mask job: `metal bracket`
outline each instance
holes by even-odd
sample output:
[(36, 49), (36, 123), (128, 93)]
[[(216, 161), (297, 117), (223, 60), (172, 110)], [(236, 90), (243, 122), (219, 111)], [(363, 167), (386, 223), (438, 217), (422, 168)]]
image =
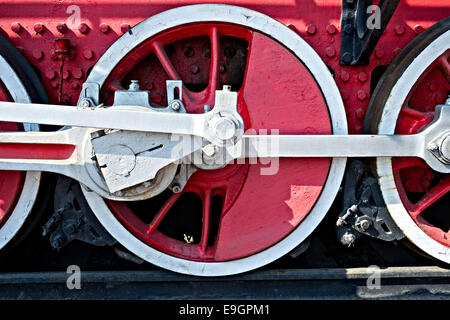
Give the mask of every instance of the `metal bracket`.
[(115, 244), (116, 240), (112, 238), (98, 221), (87, 203), (81, 191), (80, 186), (76, 181), (66, 177), (60, 176), (57, 183), (54, 204), (55, 212), (43, 227), (43, 237), (50, 233), (50, 243), (56, 249), (60, 249), (75, 239), (98, 246), (111, 246)]
[(364, 164), (358, 160), (352, 160), (349, 164), (349, 168), (346, 174), (344, 186), (344, 209), (336, 222), (338, 237), (342, 244), (351, 247), (362, 234), (385, 241), (391, 241), (403, 239), (404, 235), (389, 215), (376, 179), (372, 177), (363, 177), (365, 170)]
[(341, 39), (341, 54), (340, 61), (341, 65), (367, 65), (377, 43), (384, 32), (388, 24), (398, 5), (400, 0), (380, 0), (378, 7), (379, 8), (373, 17), (379, 19), (379, 24), (371, 24), (369, 19), (371, 15), (370, 8), (372, 4), (372, 0), (343, 0), (343, 9), (341, 25), (342, 26)]

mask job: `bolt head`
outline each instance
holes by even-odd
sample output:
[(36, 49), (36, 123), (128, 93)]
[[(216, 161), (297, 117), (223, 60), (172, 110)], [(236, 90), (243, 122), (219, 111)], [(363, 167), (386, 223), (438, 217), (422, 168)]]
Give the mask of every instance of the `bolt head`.
[(22, 27), (19, 22), (13, 22), (11, 25), (11, 30), (16, 33), (20, 33), (22, 31)]
[(54, 70), (50, 69), (48, 69), (45, 73), (46, 78), (50, 80), (53, 80), (55, 78), (56, 74)]
[(62, 32), (62, 34), (67, 32), (67, 25), (63, 22), (59, 23), (58, 22), (56, 29), (57, 27), (57, 29), (61, 34)]
[(39, 34), (43, 33), (45, 28), (43, 24), (41, 23), (36, 23), (34, 26), (34, 31)]
[(364, 219), (360, 221), (360, 226), (363, 230), (367, 230), (370, 226), (370, 224), (371, 224), (369, 220), (365, 219)]
[(363, 100), (367, 99), (367, 93), (363, 90), (359, 90), (357, 93), (357, 99), (361, 101), (365, 101)]
[(424, 29), (421, 25), (417, 25), (412, 29), (414, 29), (414, 33), (417, 35), (421, 34), (424, 30)]
[(341, 241), (344, 245), (346, 245), (351, 246), (354, 242), (356, 240), (356, 236), (354, 234), (348, 233), (346, 233), (342, 236)]
[(331, 35), (335, 34), (337, 30), (335, 26), (332, 24), (328, 24), (330, 25), (327, 25), (326, 29), (329, 34)]
[(317, 30), (317, 27), (313, 24), (308, 24), (306, 28), (306, 32), (310, 35), (312, 35), (316, 34)]
[(110, 29), (109, 25), (105, 23), (101, 23), (99, 26), (100, 31), (103, 33), (107, 33)]
[(208, 157), (213, 157), (215, 155), (216, 149), (215, 151), (215, 146), (213, 144), (209, 144), (204, 147), (203, 148), (202, 150), (204, 154)]
[(234, 122), (230, 119), (226, 118), (221, 118), (216, 121), (216, 122), (214, 126), (214, 130), (216, 134), (217, 137), (222, 140), (228, 140), (232, 138), (236, 133), (236, 126)]
[(368, 76), (367, 73), (363, 72), (360, 72), (358, 75), (358, 80), (363, 83), (367, 81), (368, 80)]
[(346, 71), (341, 71), (340, 76), (341, 80), (344, 82), (345, 82), (349, 81), (350, 77), (350, 74)]
[(450, 136), (448, 136), (443, 139), (443, 140), (440, 147), (441, 155), (442, 153), (443, 157), (449, 160), (450, 160)]
[(125, 33), (130, 29), (130, 25), (126, 23), (122, 23), (120, 27), (121, 28), (121, 32), (124, 33)]
[(325, 49), (325, 53), (328, 58), (332, 58), (336, 55), (336, 51), (334, 47), (330, 46)]
[(175, 111), (176, 111), (180, 110), (181, 106), (181, 105), (178, 101), (174, 101), (173, 103), (172, 101), (171, 108)]
[(89, 100), (83, 100), (81, 104), (81, 107), (86, 108), (90, 107), (90, 103)]
[(174, 184), (172, 187), (172, 191), (175, 193), (177, 193), (181, 192), (181, 186), (177, 184)]
[(41, 50), (37, 49), (36, 49), (34, 50), (33, 51), (33, 57), (37, 60), (41, 60), (43, 57), (43, 52)]
[(85, 23), (81, 23), (78, 25), (78, 29), (82, 34), (83, 32), (83, 34), (87, 32), (89, 28), (87, 24)]
[(343, 61), (348, 64), (352, 61), (353, 57), (351, 53), (347, 52), (345, 52), (342, 57)]
[(395, 34), (398, 36), (400, 36), (404, 34), (405, 32), (405, 27), (402, 25), (396, 25), (394, 29)]
[(88, 60), (92, 59), (94, 55), (93, 51), (89, 49), (85, 49), (83, 52), (83, 54), (84, 58)]
[(128, 91), (136, 91), (140, 90), (140, 88), (138, 80), (131, 80)]

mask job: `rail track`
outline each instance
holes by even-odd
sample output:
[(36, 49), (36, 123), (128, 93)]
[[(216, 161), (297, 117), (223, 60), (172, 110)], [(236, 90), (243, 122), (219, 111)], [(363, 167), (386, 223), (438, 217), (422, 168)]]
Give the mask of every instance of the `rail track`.
[(165, 271), (86, 271), (81, 273), (81, 288), (69, 290), (66, 284), (69, 275), (65, 272), (4, 273), (0, 275), (0, 299), (58, 299), (62, 300), (83, 299), (113, 300), (122, 299), (154, 299), (197, 300), (201, 299), (216, 300), (247, 300), (310, 299), (315, 300), (332, 299), (446, 299), (450, 298), (450, 269), (430, 266), (431, 267), (393, 267), (380, 269), (380, 287), (370, 289), (366, 284), (371, 273), (365, 268), (284, 269), (255, 271), (240, 275), (227, 277), (198, 278)]

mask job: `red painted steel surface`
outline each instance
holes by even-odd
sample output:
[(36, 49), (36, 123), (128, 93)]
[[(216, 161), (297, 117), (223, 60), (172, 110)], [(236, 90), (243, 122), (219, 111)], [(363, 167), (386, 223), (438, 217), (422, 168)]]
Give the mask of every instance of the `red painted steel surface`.
[[(111, 44), (132, 26), (153, 15), (176, 6), (201, 3), (205, 1), (152, 1), (136, 0), (127, 2), (115, 0), (101, 1), (11, 0), (1, 4), (0, 29), (39, 72), (51, 102), (75, 105), (82, 85), (90, 69)], [(389, 65), (402, 48), (426, 28), (448, 16), (450, 11), (450, 0), (401, 0), (398, 8), (376, 48), (368, 66), (348, 67), (339, 65), (341, 0), (285, 0), (277, 1), (255, 0), (210, 1), (210, 2), (233, 4), (256, 10), (276, 19), (294, 30), (314, 48), (331, 70), (344, 100), (350, 133), (360, 133), (371, 92), (371, 85), (381, 73), (382, 67)], [(224, 207), (230, 206), (222, 221), (222, 232), (217, 241), (214, 260), (232, 259), (258, 251), (279, 240), (304, 218), (318, 196), (325, 179), (330, 160), (304, 159), (293, 161), (283, 158), (280, 175), (253, 178), (254, 171), (259, 170), (259, 166), (228, 167), (213, 173), (198, 173), (187, 186), (198, 191), (205, 202), (209, 202), (212, 192), (204, 182), (211, 178), (200, 175), (232, 174), (230, 179), (238, 180), (228, 192), (240, 193), (240, 197), (229, 195)], [(330, 130), (328, 116), (319, 105), (315, 111), (312, 103), (319, 94), (313, 91), (289, 92), (291, 81), (303, 81), (307, 73), (303, 70), (294, 73), (292, 56), (281, 52), (277, 59), (269, 56), (271, 52), (260, 50), (254, 60), (250, 60), (250, 69), (260, 69), (264, 71), (247, 75), (241, 93), (240, 111), (246, 113), (245, 120), (255, 128), (278, 128), (284, 133), (326, 133)], [(174, 243), (155, 230), (153, 246), (162, 245), (168, 252), (193, 259), (213, 259), (204, 242), (190, 247)], [(164, 44), (154, 40), (148, 50), (153, 50), (169, 77), (177, 78), (176, 69), (188, 75), (193, 81), (201, 82), (204, 75), (197, 71), (205, 68), (201, 61), (188, 65), (172, 67), (161, 49)], [(187, 107), (190, 112), (200, 112), (204, 103), (213, 104), (213, 85), (198, 93), (187, 94)], [(443, 102), (449, 90), (432, 78), (421, 86), (422, 93), (435, 104)], [(103, 100), (111, 100), (111, 90), (123, 88), (116, 80), (139, 71), (125, 69), (126, 65), (108, 79), (107, 87), (102, 92)], [(417, 170), (408, 174), (410, 189), (427, 189), (431, 186), (426, 182), (430, 175), (426, 168), (421, 175)], [(144, 88), (151, 90), (152, 102), (164, 106), (165, 100), (161, 77), (157, 82), (142, 83)], [(280, 103), (288, 104), (286, 110), (295, 110), (289, 103), (299, 95), (309, 112), (298, 117), (298, 113), (290, 111), (282, 117), (278, 115), (285, 110), (277, 110)], [(121, 213), (123, 224), (139, 225), (121, 203), (115, 208)], [(244, 210), (234, 214), (233, 208), (246, 208), (260, 215), (255, 225), (249, 224)], [(289, 79), (273, 81), (271, 76), (283, 77), (282, 69), (292, 73)], [(257, 104), (274, 106), (273, 113), (266, 113), (257, 108)], [(248, 246), (234, 243), (238, 235), (247, 237)], [(150, 230), (135, 228), (141, 239), (145, 239)], [(212, 68), (208, 76), (213, 78), (227, 76), (217, 74), (217, 68)], [(285, 185), (281, 188), (279, 183), (291, 183), (290, 193), (286, 193)], [(170, 41), (170, 35), (165, 34), (162, 41)], [(273, 211), (283, 218), (274, 220)], [(178, 33), (173, 40), (183, 37)], [(292, 98), (283, 101), (280, 97)], [(423, 110), (425, 115), (432, 110)], [(210, 53), (214, 59), (214, 48)], [(292, 178), (299, 180), (291, 184)]]

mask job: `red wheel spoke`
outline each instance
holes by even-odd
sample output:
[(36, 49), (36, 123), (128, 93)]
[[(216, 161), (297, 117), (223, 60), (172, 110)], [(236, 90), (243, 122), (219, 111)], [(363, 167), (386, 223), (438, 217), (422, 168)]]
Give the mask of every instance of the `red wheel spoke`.
[(153, 220), (148, 226), (146, 233), (149, 234), (156, 230), (166, 215), (170, 210), (178, 199), (182, 193), (181, 192), (179, 193), (175, 193), (168, 199), (155, 216)]
[(450, 191), (450, 176), (447, 176), (434, 187), (429, 191), (427, 193), (421, 200), (412, 206), (411, 214), (416, 217), (426, 209), (442, 197), (448, 192)]
[(154, 42), (153, 45), (155, 53), (160, 62), (163, 67), (163, 68), (171, 80), (180, 80), (181, 78), (167, 55), (167, 54), (164, 48), (161, 43), (157, 42)]
[(202, 234), (200, 246), (201, 253), (205, 253), (208, 243), (209, 234), (210, 230), (210, 225), (211, 207), (212, 203), (211, 198), (211, 194), (210, 190), (206, 190), (204, 193), (203, 200), (203, 215)]
[(423, 160), (419, 158), (413, 157), (402, 157), (400, 158), (396, 158), (393, 162), (393, 169), (396, 170), (405, 169), (403, 168), (418, 167), (427, 168), (427, 166)]
[(400, 113), (401, 125), (398, 129), (399, 132), (403, 134), (411, 134), (416, 132), (424, 127), (431, 122), (434, 118), (434, 112), (422, 112), (418, 110), (413, 109), (408, 106), (402, 108)]
[(209, 80), (208, 95), (214, 95), (219, 86), (219, 70), (220, 48), (220, 36), (219, 31), (217, 27), (213, 27), (210, 32), (211, 50), (211, 58), (210, 71)]
[(450, 84), (450, 64), (447, 57), (445, 56), (441, 56), (439, 59), (438, 64), (439, 62), (439, 68), (445, 77), (446, 77), (448, 83), (449, 82)]

